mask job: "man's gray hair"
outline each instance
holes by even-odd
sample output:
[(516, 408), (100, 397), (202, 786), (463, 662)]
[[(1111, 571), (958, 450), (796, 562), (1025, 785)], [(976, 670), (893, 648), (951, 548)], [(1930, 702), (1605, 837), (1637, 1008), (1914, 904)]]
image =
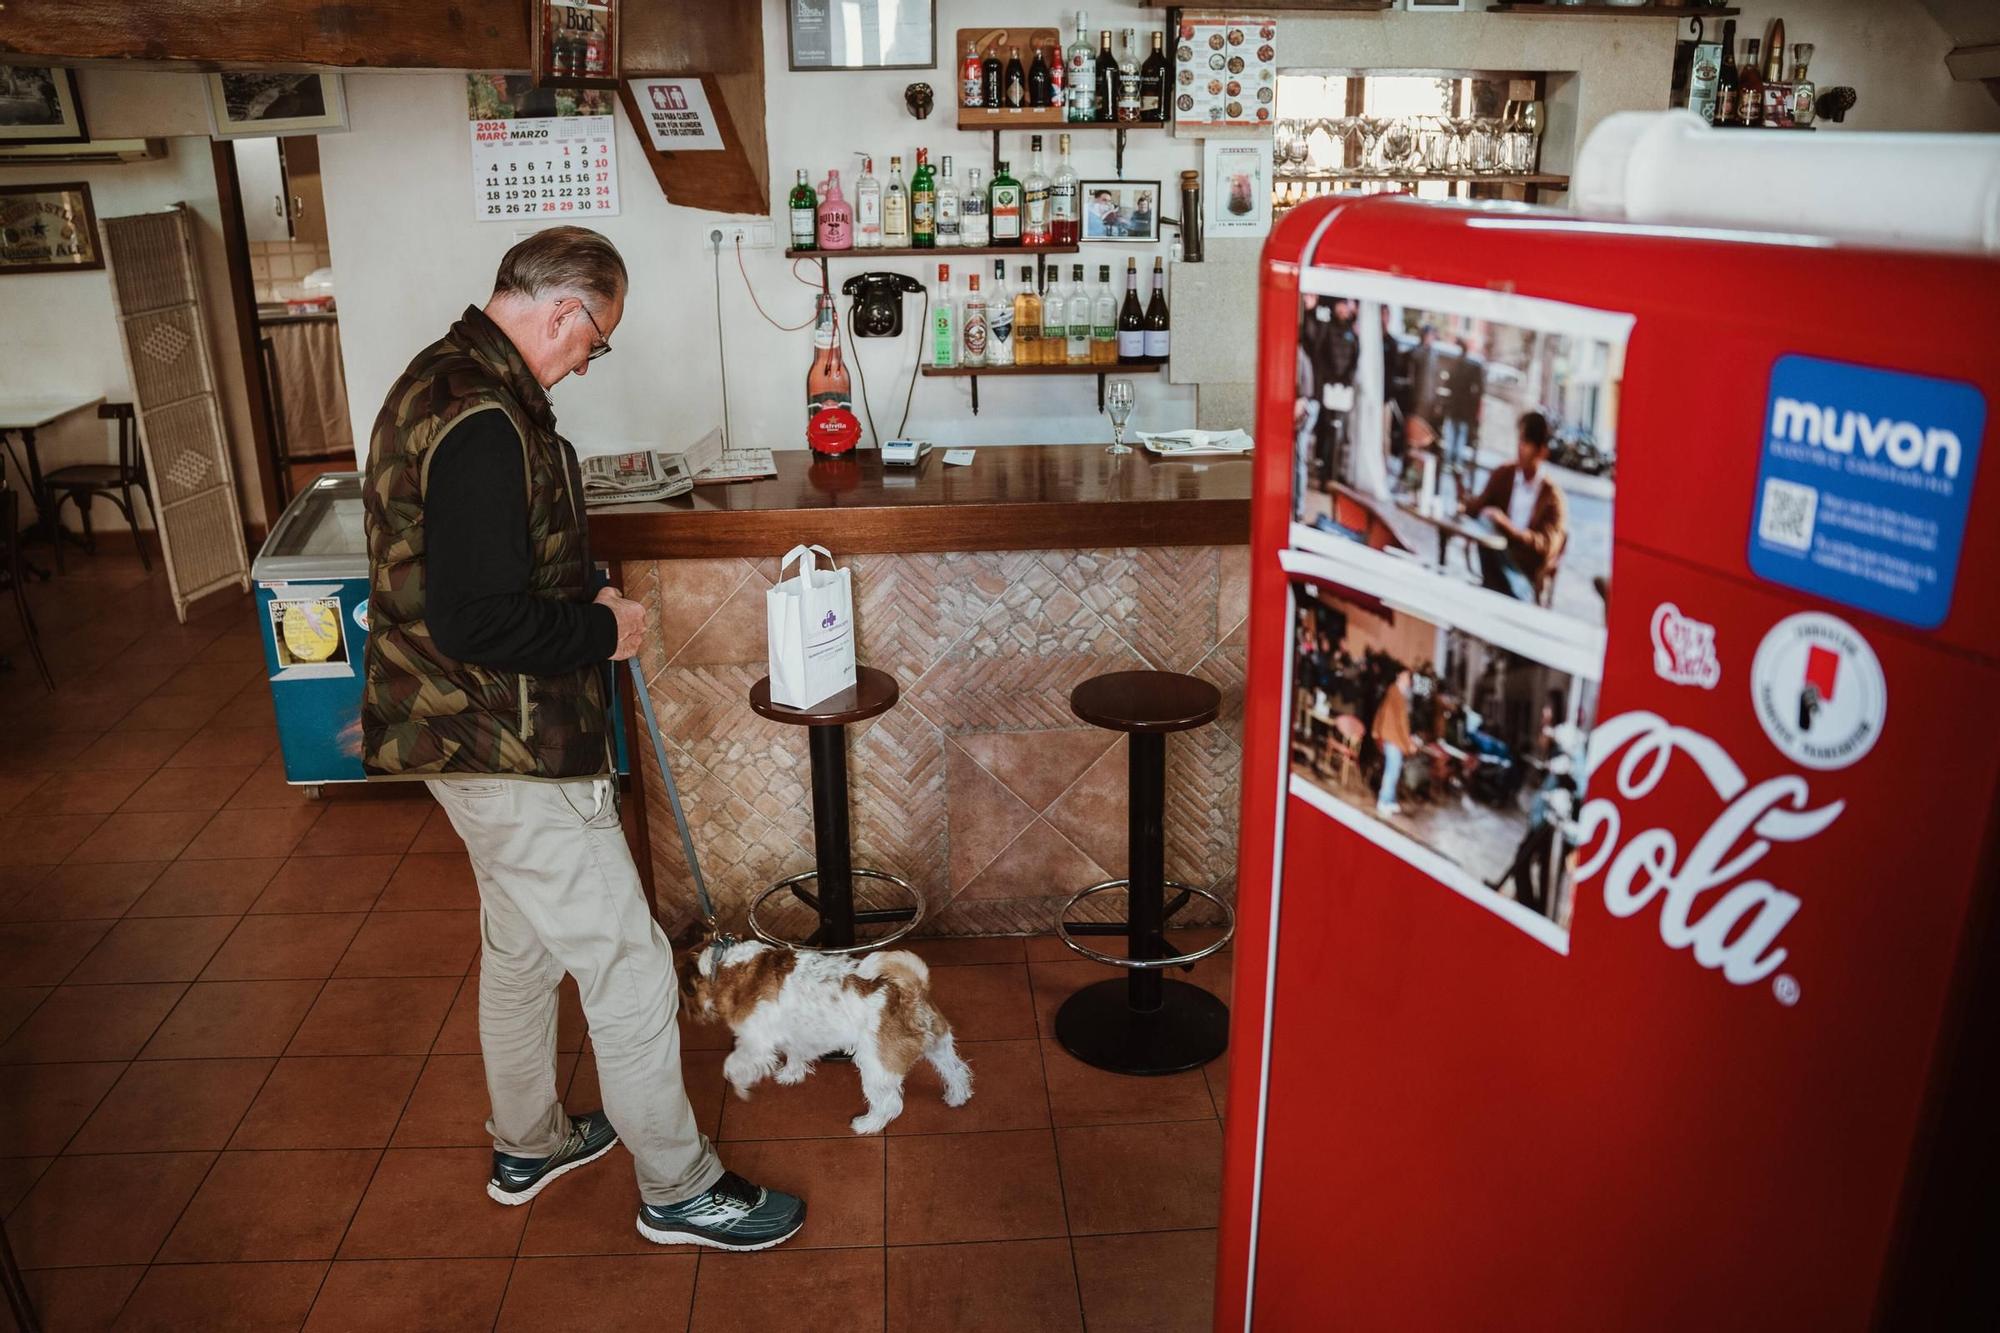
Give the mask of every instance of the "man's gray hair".
[(559, 294), (587, 295), (608, 304), (627, 288), (627, 267), (613, 244), (605, 236), (584, 227), (559, 226), (540, 231), (512, 247), (503, 258), (495, 278), (494, 295), (517, 295), (532, 300)]

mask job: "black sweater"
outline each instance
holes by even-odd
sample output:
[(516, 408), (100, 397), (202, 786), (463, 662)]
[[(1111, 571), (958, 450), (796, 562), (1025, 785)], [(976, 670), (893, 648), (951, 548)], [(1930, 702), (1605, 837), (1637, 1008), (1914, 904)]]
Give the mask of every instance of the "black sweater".
[(426, 619), (435, 643), (460, 662), (528, 675), (557, 675), (609, 660), (617, 645), (617, 620), (609, 608), (595, 603), (577, 603), (528, 592), (532, 561), (528, 532), (525, 465), (519, 434), (504, 412), (484, 410), (451, 428), (431, 459), (424, 503)]

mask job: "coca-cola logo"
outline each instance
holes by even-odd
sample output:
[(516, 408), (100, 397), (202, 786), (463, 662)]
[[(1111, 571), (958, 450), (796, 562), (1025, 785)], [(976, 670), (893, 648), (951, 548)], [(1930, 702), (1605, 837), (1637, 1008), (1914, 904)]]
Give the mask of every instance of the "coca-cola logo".
[(1670, 683), (1713, 689), (1720, 680), (1721, 670), (1716, 648), (1716, 635), (1714, 625), (1687, 617), (1672, 602), (1663, 602), (1656, 608), (1651, 623), (1655, 672)]
[[(1607, 768), (1612, 790), (1586, 802), (1579, 821), (1578, 846), (1594, 848), (1576, 870), (1579, 884), (1604, 871), (1604, 903), (1613, 917), (1630, 918), (1657, 904), (1660, 938), (1671, 949), (1689, 949), (1696, 963), (1741, 986), (1771, 978), (1789, 957), (1779, 938), (1802, 905), (1799, 896), (1755, 873), (1776, 843), (1806, 841), (1828, 828), (1844, 810), (1844, 800), (1813, 808), (1806, 778), (1790, 773), (1753, 784), (1718, 742), (1648, 711), (1635, 711), (1601, 722), (1592, 733), (1586, 762), (1588, 781)], [(1626, 831), (1629, 808), (1653, 795), (1678, 755), (1700, 770), (1723, 807), (1684, 853), (1674, 830), (1659, 826)], [(1796, 1003), (1800, 989), (1791, 974), (1778, 974), (1772, 988), (1782, 1003)]]

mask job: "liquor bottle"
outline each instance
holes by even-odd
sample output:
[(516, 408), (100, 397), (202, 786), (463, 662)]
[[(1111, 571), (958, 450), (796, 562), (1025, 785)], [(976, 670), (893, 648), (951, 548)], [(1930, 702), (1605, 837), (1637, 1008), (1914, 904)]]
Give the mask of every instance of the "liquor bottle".
[(1066, 62), (1059, 36), (1049, 49), (1048, 58), (1050, 96), (1049, 106), (1067, 116), (1067, 93)]
[(928, 150), (921, 147), (916, 150), (917, 165), (910, 182), (910, 217), (911, 245), (918, 248), (932, 248), (935, 244), (935, 177), (928, 160)]
[(1117, 359), (1120, 364), (1143, 364), (1145, 360), (1144, 347), (1144, 316), (1138, 297), (1138, 279), (1135, 258), (1128, 257), (1126, 290), (1117, 320)]
[(1093, 309), (1091, 339), (1091, 360), (1094, 365), (1117, 364), (1117, 316), (1118, 304), (1111, 282), (1110, 265), (1099, 265), (1096, 291), (1093, 296)]
[(1008, 110), (1018, 112), (1026, 107), (1028, 99), (1026, 72), (1019, 56), (1018, 47), (1010, 47), (1010, 55), (1006, 66), (1003, 89), (1005, 106)]
[(962, 197), (953, 173), (952, 157), (948, 154), (941, 158), (941, 174), (935, 188), (935, 225), (936, 243), (938, 247), (956, 247), (962, 244)]
[(855, 184), (855, 245), (860, 248), (880, 248), (883, 244), (882, 191), (880, 182), (873, 174), (872, 157), (863, 155), (862, 171)]
[(1762, 122), (1762, 103), (1763, 83), (1758, 56), (1759, 40), (1754, 38), (1747, 41), (1747, 55), (1739, 70), (1736, 124), (1740, 126), (1759, 126)]
[(1066, 87), (1069, 106), (1067, 120), (1074, 122), (1092, 122), (1096, 84), (1095, 53), (1088, 40), (1088, 21), (1086, 11), (1078, 10), (1076, 23), (1077, 29), (1076, 39), (1068, 49)]
[(1164, 32), (1154, 31), (1152, 35), (1152, 48), (1140, 70), (1140, 121), (1148, 123), (1159, 123), (1165, 120), (1169, 66), (1164, 54)]
[(1000, 109), (1004, 103), (1003, 66), (995, 49), (989, 51), (982, 62), (982, 96), (985, 108)]
[(966, 50), (961, 69), (961, 106), (979, 108), (984, 104), (983, 91), (984, 83), (982, 62), (977, 52), (976, 44), (969, 41), (966, 46)]
[(1765, 50), (1763, 111), (1761, 124), (1767, 127), (1785, 128), (1790, 126), (1791, 92), (1785, 61), (1785, 26), (1782, 19), (1773, 19), (1767, 33)]
[(1725, 20), (1713, 125), (1720, 127), (1733, 124), (1739, 87), (1739, 75), (1735, 55), (1735, 19)]
[(909, 196), (903, 179), (900, 155), (892, 155), (889, 178), (883, 193), (882, 216), (883, 245), (894, 248), (908, 248), (910, 244)]
[(998, 164), (989, 194), (989, 215), (992, 246), (1020, 246), (1022, 239), (1022, 186), (1009, 173), (1009, 162), (1002, 160)]
[(813, 338), (815, 349), (806, 384), (807, 392), (808, 418), (830, 407), (852, 408), (851, 380), (840, 353), (835, 299), (831, 292), (816, 293), (815, 324)]
[(999, 367), (1013, 364), (1014, 297), (1007, 287), (1004, 260), (996, 260), (993, 265), (994, 271), (993, 288), (986, 300), (987, 339), (986, 360), (988, 366)]
[(804, 168), (797, 171), (796, 182), (790, 193), (788, 202), (790, 222), (791, 247), (795, 249), (811, 250), (816, 248), (816, 222), (817, 200)]
[(1022, 182), (1022, 244), (1028, 246), (1047, 246), (1050, 241), (1051, 199), (1051, 181), (1045, 170), (1042, 135), (1031, 135), (1031, 159), (1028, 171)]
[(1033, 49), (1033, 59), (1027, 74), (1028, 104), (1035, 108), (1047, 108), (1050, 104), (1050, 72), (1040, 47), (1036, 45)]
[(983, 367), (986, 363), (988, 340), (988, 325), (985, 299), (980, 292), (980, 275), (975, 271), (967, 274), (968, 291), (963, 304), (960, 322), (960, 365), (967, 367)]
[(1156, 255), (1153, 266), (1153, 292), (1145, 314), (1143, 347), (1145, 362), (1153, 364), (1165, 364), (1170, 357), (1170, 312), (1164, 293), (1165, 283), (1163, 260)]
[(1111, 30), (1100, 30), (1100, 46), (1094, 58), (1096, 76), (1092, 93), (1092, 120), (1098, 122), (1110, 122), (1115, 120), (1119, 81), (1119, 68), (1112, 50)]
[(1774, 18), (1768, 26), (1765, 41), (1765, 57), (1762, 72), (1766, 86), (1784, 80), (1784, 59), (1786, 39), (1785, 25), (1782, 18)]
[(973, 166), (968, 171), (968, 181), (960, 199), (960, 240), (964, 247), (987, 247), (990, 243), (988, 204), (986, 191), (981, 182), (981, 170)]
[(1035, 268), (1024, 264), (1020, 269), (1020, 286), (1014, 297), (1014, 356), (1016, 364), (1025, 365), (1040, 364), (1042, 359), (1042, 301), (1035, 285)]
[(1119, 63), (1119, 80), (1115, 107), (1116, 119), (1123, 124), (1139, 122), (1141, 105), (1139, 68), (1133, 51), (1135, 35), (1133, 28), (1124, 29), (1121, 36), (1122, 51)]
[(1072, 365), (1089, 363), (1092, 355), (1091, 348), (1094, 308), (1092, 295), (1085, 282), (1083, 264), (1074, 264), (1072, 268), (1073, 289), (1069, 296), (1066, 319), (1066, 362)]
[(1041, 363), (1045, 365), (1064, 365), (1067, 360), (1067, 295), (1062, 283), (1059, 264), (1049, 264), (1045, 274), (1045, 284), (1042, 295), (1042, 342)]
[(849, 250), (853, 245), (853, 221), (851, 207), (842, 193), (838, 169), (836, 169), (829, 172), (817, 213), (817, 241), (821, 249), (832, 251)]
[(937, 289), (932, 298), (930, 319), (932, 347), (932, 365), (937, 368), (951, 368), (956, 365), (958, 349), (955, 307), (948, 265), (940, 264), (937, 270)]
[(1816, 86), (1809, 78), (1808, 67), (1814, 51), (1814, 43), (1799, 43), (1792, 46), (1794, 62), (1793, 79), (1791, 87), (1791, 108), (1793, 125), (1802, 127), (1811, 125), (1815, 117)]
[(1075, 245), (1079, 242), (1081, 206), (1079, 177), (1071, 162), (1071, 137), (1067, 132), (1058, 136), (1059, 153), (1050, 193), (1050, 227), (1051, 239), (1055, 245)]

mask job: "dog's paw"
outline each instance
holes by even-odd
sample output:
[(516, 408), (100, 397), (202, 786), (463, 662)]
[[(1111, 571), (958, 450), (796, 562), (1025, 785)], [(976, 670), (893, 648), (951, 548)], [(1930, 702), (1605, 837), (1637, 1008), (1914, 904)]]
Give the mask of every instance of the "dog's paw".
[(746, 1101), (749, 1100), (751, 1093), (751, 1085), (746, 1083), (731, 1083), (731, 1086), (734, 1090), (738, 1098)]
[(850, 1123), (851, 1130), (858, 1135), (867, 1135), (881, 1132), (892, 1117), (875, 1115), (871, 1113), (855, 1117)]
[(780, 1066), (774, 1076), (775, 1081), (782, 1085), (795, 1085), (803, 1083), (812, 1072), (813, 1066), (805, 1062), (789, 1062)]
[(962, 1088), (949, 1090), (943, 1095), (943, 1101), (947, 1106), (956, 1108), (965, 1105), (972, 1097), (972, 1088), (968, 1085)]

